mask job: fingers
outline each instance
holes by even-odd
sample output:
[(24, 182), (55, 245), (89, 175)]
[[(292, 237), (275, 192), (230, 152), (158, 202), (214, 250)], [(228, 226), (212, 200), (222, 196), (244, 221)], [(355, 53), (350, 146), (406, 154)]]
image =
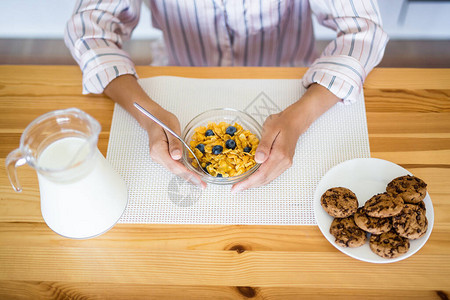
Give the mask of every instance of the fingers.
[(192, 172), (185, 167), (181, 162), (173, 160), (172, 160), (169, 155), (169, 160), (167, 164), (165, 166), (174, 174), (199, 187), (203, 189), (207, 188), (206, 187), (206, 183), (201, 180), (200, 176)]
[[(181, 157), (181, 146), (177, 146), (177, 142), (181, 144), (181, 142), (174, 138), (169, 132), (167, 136), (164, 130), (160, 128), (154, 128), (148, 131), (149, 140), (150, 156), (154, 161), (162, 165), (175, 175), (179, 176), (197, 186), (203, 189), (206, 188), (206, 183), (202, 181), (200, 176), (193, 172), (189, 170), (179, 161), (178, 161)], [(172, 145), (172, 153), (169, 153), (170, 145)], [(173, 138), (170, 142), (168, 136), (169, 135), (173, 137)], [(179, 157), (177, 159), (176, 150), (180, 151), (178, 152)]]
[(279, 133), (279, 131), (275, 126), (271, 126), (271, 119), (268, 119), (264, 124), (261, 139), (259, 144), (255, 153), (255, 161), (260, 164), (265, 162), (268, 158), (270, 155), (271, 150), (274, 142), (276, 138)]
[(206, 183), (202, 181), (200, 176), (189, 170), (179, 161), (173, 160), (168, 151), (167, 141), (166, 143), (160, 141), (156, 141), (157, 145), (154, 145), (152, 150), (151, 157), (157, 162), (166, 167), (169, 171), (178, 176), (179, 176), (197, 186), (201, 187), (202, 189), (206, 188)]
[(261, 165), (259, 169), (246, 180), (237, 184), (233, 185), (231, 192), (236, 193), (243, 191), (247, 189), (253, 188), (265, 185), (271, 182), (285, 171), (289, 167), (289, 163), (283, 163), (270, 157), (265, 163)]
[[(170, 133), (166, 131), (164, 131), (166, 135), (168, 143), (168, 150), (173, 160), (178, 160), (181, 158), (182, 154), (182, 145), (181, 141), (180, 141)], [(169, 124), (169, 127), (173, 130), (180, 136), (181, 136), (181, 132), (179, 122), (177, 122), (171, 126)]]
[(286, 144), (286, 140), (284, 140), (278, 135), (273, 144), (273, 147), (270, 153), (270, 155), (254, 174), (253, 174), (246, 180), (242, 182), (235, 184), (232, 188), (231, 192), (236, 193), (248, 189), (261, 186), (269, 183), (283, 173), (284, 171), (292, 166), (293, 155), (295, 150), (295, 144), (292, 152), (286, 150), (291, 149), (291, 145)]

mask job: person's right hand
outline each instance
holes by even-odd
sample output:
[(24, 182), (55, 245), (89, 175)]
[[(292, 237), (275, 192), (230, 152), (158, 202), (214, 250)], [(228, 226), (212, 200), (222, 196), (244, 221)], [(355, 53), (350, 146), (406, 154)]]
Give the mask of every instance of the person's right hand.
[(199, 175), (189, 170), (180, 161), (182, 154), (183, 147), (181, 142), (168, 132), (167, 132), (159, 125), (140, 112), (132, 103), (136, 102), (155, 116), (180, 136), (181, 135), (180, 124), (176, 116), (163, 108), (149, 97), (141, 87), (134, 76), (130, 75), (123, 75), (116, 78), (108, 84), (104, 91), (106, 95), (119, 104), (133, 116), (148, 133), (150, 154), (152, 160), (164, 166), (173, 173), (202, 188), (206, 188), (206, 183), (202, 181)]
[[(183, 146), (181, 142), (171, 134), (165, 130), (160, 125), (149, 119), (141, 121), (141, 125), (147, 130), (149, 141), (150, 156), (152, 160), (164, 166), (173, 173), (202, 188), (206, 188), (206, 183), (203, 182), (198, 175), (187, 169), (180, 161), (182, 154)], [(170, 112), (162, 108), (152, 112), (155, 116), (181, 137), (180, 124), (176, 116)]]

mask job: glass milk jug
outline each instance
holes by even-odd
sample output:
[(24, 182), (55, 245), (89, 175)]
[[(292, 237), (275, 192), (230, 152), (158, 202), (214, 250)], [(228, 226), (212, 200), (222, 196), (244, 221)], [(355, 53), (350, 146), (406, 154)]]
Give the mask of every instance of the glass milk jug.
[(22, 190), (17, 174), (16, 167), (27, 164), (37, 171), (39, 184), (42, 216), (49, 227), (55, 232), (65, 237), (83, 239), (97, 236), (111, 229), (122, 215), (128, 202), (128, 193), (126, 184), (120, 175), (110, 166), (97, 147), (98, 136), (101, 129), (100, 124), (93, 118), (81, 110), (74, 108), (50, 112), (39, 117), (29, 124), (21, 136), (20, 147), (9, 154), (6, 160), (6, 169), (13, 188), (18, 192)]

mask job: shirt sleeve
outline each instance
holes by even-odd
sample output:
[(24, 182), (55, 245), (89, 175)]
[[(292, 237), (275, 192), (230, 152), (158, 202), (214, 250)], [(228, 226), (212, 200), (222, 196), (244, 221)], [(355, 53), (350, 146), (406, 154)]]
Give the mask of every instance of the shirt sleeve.
[(81, 68), (83, 75), (83, 94), (94, 93), (98, 94), (103, 92), (104, 88), (115, 78), (121, 75), (130, 74), (137, 76), (133, 63), (130, 58), (129, 54), (122, 50), (122, 46), (123, 42), (129, 39), (132, 32), (138, 23), (139, 19), (141, 4), (141, 0), (114, 0), (110, 1), (94, 0), (78, 0), (73, 14), (66, 25), (64, 38), (66, 46), (68, 47), (72, 55)]
[(336, 31), (338, 36), (324, 49), (321, 55), (308, 70), (303, 78), (303, 84), (307, 87), (313, 83), (317, 83), (325, 87), (340, 98), (346, 104), (353, 103), (361, 97), (363, 90), (363, 84), (367, 75), (382, 59), (388, 39), (387, 35), (382, 28), (382, 21), (376, 0), (321, 0), (319, 1), (310, 1), (313, 12), (317, 17), (319, 23)]

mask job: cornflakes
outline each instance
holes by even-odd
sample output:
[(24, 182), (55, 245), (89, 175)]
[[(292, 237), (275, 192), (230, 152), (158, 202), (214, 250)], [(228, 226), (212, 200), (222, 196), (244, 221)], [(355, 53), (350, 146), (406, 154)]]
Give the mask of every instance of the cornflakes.
[[(244, 130), (242, 126), (236, 123), (233, 126), (225, 122), (221, 122), (217, 124), (213, 122), (209, 122), (207, 126), (201, 126), (195, 129), (195, 131), (190, 142), (190, 146), (193, 151), (201, 163), (201, 167), (211, 175), (215, 177), (228, 177), (237, 176), (244, 173), (252, 168), (256, 163), (254, 159), (256, 149), (259, 143), (259, 139), (252, 133), (248, 130)], [(189, 156), (192, 160), (191, 164), (196, 168), (198, 167), (197, 162), (189, 152)]]

